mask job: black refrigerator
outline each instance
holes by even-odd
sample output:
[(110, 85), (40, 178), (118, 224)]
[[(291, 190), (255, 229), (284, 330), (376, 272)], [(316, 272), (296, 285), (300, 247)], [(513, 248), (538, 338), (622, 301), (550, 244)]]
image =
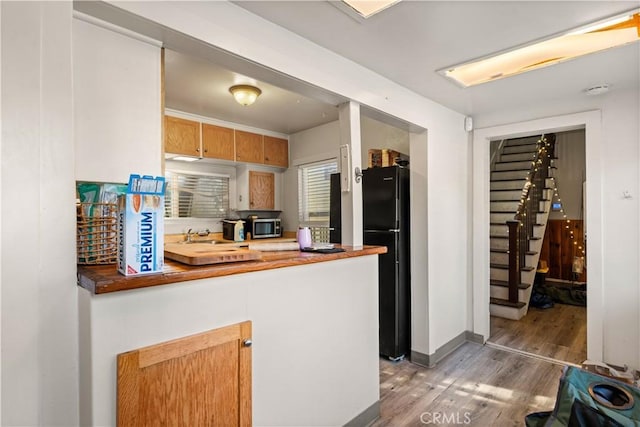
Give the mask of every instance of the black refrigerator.
[[(370, 168), (363, 171), (363, 225), (364, 233), (363, 240), (365, 245), (387, 246), (387, 253), (379, 256), (379, 354), (392, 360), (400, 360), (410, 353), (410, 254), (409, 227), (409, 169), (398, 166), (380, 168)], [(332, 243), (340, 243), (340, 195), (339, 174), (332, 175), (330, 222)]]
[(329, 233), (329, 243), (341, 243), (341, 198), (340, 177), (340, 173), (335, 173), (330, 175), (330, 210)]

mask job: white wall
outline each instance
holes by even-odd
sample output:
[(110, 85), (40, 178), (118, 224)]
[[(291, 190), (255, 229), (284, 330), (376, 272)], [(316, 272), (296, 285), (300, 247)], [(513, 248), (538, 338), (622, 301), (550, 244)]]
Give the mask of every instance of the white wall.
[[(413, 230), (418, 222), (426, 222), (420, 226), (429, 226), (428, 212), (429, 196), (426, 192), (428, 188), (428, 136), (426, 131), (421, 134), (410, 133), (410, 152), (411, 156), (410, 171), (410, 193), (411, 197), (410, 214), (412, 224), (411, 241), (411, 259), (410, 263), (411, 273), (411, 338), (412, 350), (425, 354), (432, 354), (428, 350), (431, 345), (429, 339), (431, 335), (429, 325), (439, 326), (437, 319), (430, 321), (429, 290), (429, 247), (430, 236), (429, 231), (424, 235), (416, 235)], [(423, 197), (415, 197), (419, 195)]]
[(362, 115), (361, 120), (361, 126), (362, 148), (361, 163), (363, 169), (368, 167), (368, 153), (369, 149), (378, 149), (387, 148), (408, 155), (410, 150), (409, 137), (409, 132), (367, 117)]
[[(598, 141), (588, 142), (592, 136), (588, 127), (586, 132), (587, 186), (587, 207), (586, 218), (588, 222), (587, 249), (587, 266), (589, 273), (588, 291), (598, 294), (588, 302), (588, 356), (616, 364), (626, 364), (635, 368), (640, 367), (640, 284), (638, 280), (640, 251), (640, 208), (638, 202), (640, 195), (640, 151), (638, 145), (640, 138), (640, 100), (637, 87), (615, 89), (603, 96), (589, 98), (579, 105), (564, 104), (560, 102), (542, 106), (530, 106), (525, 110), (511, 110), (477, 117), (476, 123), (489, 126), (542, 117), (548, 122), (569, 112), (595, 108), (600, 110), (602, 135), (595, 135)], [(482, 171), (474, 171), (474, 180), (480, 180)], [(631, 198), (624, 198), (623, 191), (629, 191)], [(474, 257), (479, 252), (474, 244)], [(593, 222), (599, 223), (594, 228)]]
[[(442, 345), (466, 330), (467, 318), (467, 269), (469, 265), (467, 246), (469, 232), (467, 224), (468, 174), (466, 163), (468, 154), (467, 135), (463, 127), (464, 116), (416, 94), (356, 64), (299, 37), (228, 2), (165, 3), (157, 2), (113, 2), (120, 8), (273, 69), (318, 86), (367, 106), (429, 130), (428, 157), (433, 170), (415, 170), (428, 177), (428, 188), (418, 189), (412, 195), (412, 202), (426, 207), (427, 194), (442, 206), (430, 208), (428, 220), (414, 222), (412, 229), (412, 242), (425, 242), (429, 234), (429, 245), (434, 247), (428, 259), (422, 244), (412, 248), (412, 255), (423, 262), (428, 274), (429, 284), (421, 283), (435, 294), (431, 301), (429, 317), (433, 324), (413, 325), (414, 334), (426, 337), (428, 328), (433, 332), (428, 340), (415, 341), (423, 343), (412, 350), (431, 355)], [(289, 172), (284, 182), (292, 182)], [(427, 306), (427, 300), (417, 302), (422, 306)], [(287, 218), (286, 228), (292, 226)]]
[(74, 134), (76, 156), (76, 180), (103, 182), (128, 182), (129, 174), (134, 173), (157, 176), (161, 174), (162, 146), (161, 142), (162, 116), (160, 105), (160, 44), (140, 40), (78, 19), (73, 19), (73, 32)]
[(564, 212), (556, 211), (550, 211), (549, 219), (553, 220), (557, 219), (562, 220), (565, 213), (568, 219), (584, 219), (583, 211), (583, 183), (586, 177), (585, 172), (585, 133), (583, 128), (579, 130), (556, 133), (555, 156), (554, 165), (557, 167), (555, 179)]
[[(638, 201), (640, 197), (639, 153), (640, 129), (640, 97), (637, 90), (610, 94), (602, 99), (603, 148), (602, 152), (603, 178), (602, 182), (603, 194), (602, 202), (604, 271), (603, 289), (604, 293), (604, 360), (616, 364), (625, 364), (640, 369), (640, 284), (639, 278), (640, 238), (640, 211)], [(630, 199), (623, 198), (623, 191), (628, 191), (631, 195)], [(587, 235), (587, 246), (589, 251), (589, 235)]]
[(1, 2), (2, 80), (2, 145), (1, 149), (2, 199), (2, 305), (1, 309), (2, 339), (2, 425), (20, 426), (69, 426), (78, 424), (78, 355), (75, 262), (75, 227), (72, 106), (71, 2)]
[(338, 120), (290, 135), (289, 141), (290, 167), (284, 174), (283, 183), (285, 190), (283, 201), (283, 212), (282, 217), (284, 230), (294, 231), (299, 227), (298, 208), (298, 166), (309, 163), (330, 159), (335, 159), (339, 158), (340, 136), (340, 125)]

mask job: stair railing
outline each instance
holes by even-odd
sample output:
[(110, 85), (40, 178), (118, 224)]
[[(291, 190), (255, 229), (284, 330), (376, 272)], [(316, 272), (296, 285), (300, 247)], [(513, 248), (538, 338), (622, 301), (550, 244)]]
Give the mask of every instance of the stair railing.
[(500, 156), (504, 145), (507, 140), (506, 139), (502, 139), (498, 144), (497, 148), (493, 152), (490, 161), (490, 170), (494, 170), (495, 163), (499, 161), (500, 161)]
[(537, 223), (537, 217), (541, 207), (541, 203), (544, 199), (545, 181), (549, 175), (550, 153), (554, 146), (555, 140), (555, 134), (543, 135), (538, 139), (537, 148), (537, 153), (526, 179), (518, 208), (513, 220), (507, 221), (509, 237), (509, 259), (508, 292), (510, 302), (515, 303), (519, 302), (518, 293), (519, 285), (521, 281), (521, 270), (525, 265), (527, 252), (529, 251), (529, 241), (534, 235), (534, 227)]

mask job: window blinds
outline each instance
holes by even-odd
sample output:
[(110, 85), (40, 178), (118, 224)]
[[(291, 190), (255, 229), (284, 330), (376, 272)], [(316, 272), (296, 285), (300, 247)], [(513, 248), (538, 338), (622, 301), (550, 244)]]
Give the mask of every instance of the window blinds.
[(299, 220), (302, 225), (323, 224), (328, 226), (329, 220), (330, 194), (330, 175), (337, 172), (337, 163), (335, 159), (300, 166), (298, 172), (298, 182)]
[(165, 217), (170, 218), (196, 217), (201, 218), (223, 218), (229, 215), (229, 177), (217, 175), (193, 174), (171, 171), (166, 171)]

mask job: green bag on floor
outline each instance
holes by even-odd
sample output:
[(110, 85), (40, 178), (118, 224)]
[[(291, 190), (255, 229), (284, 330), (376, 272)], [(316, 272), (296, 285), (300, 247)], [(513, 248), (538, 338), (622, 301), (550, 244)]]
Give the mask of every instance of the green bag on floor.
[(526, 427), (599, 427), (640, 426), (640, 389), (615, 380), (572, 367), (565, 367), (560, 382), (555, 407), (552, 412), (530, 414), (525, 417)]

